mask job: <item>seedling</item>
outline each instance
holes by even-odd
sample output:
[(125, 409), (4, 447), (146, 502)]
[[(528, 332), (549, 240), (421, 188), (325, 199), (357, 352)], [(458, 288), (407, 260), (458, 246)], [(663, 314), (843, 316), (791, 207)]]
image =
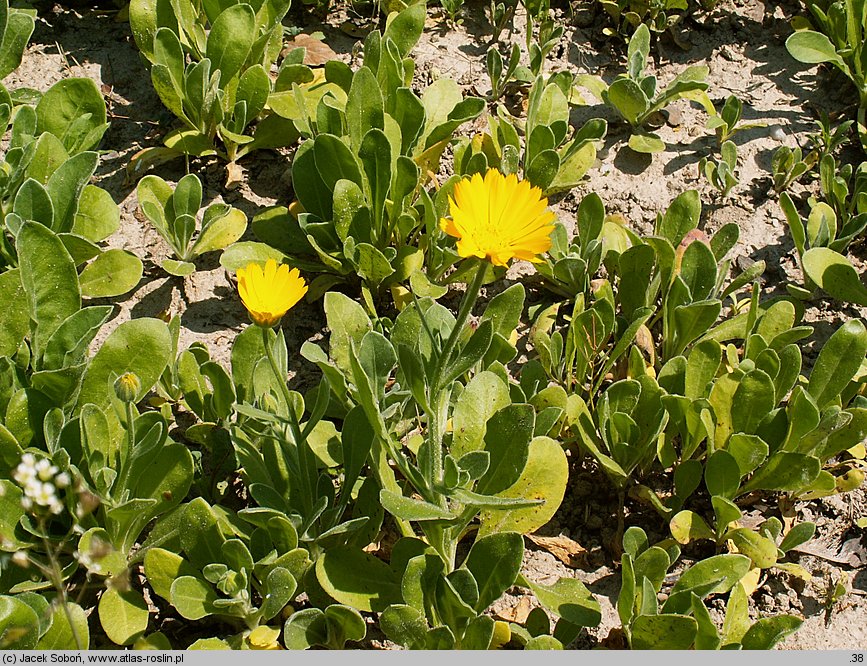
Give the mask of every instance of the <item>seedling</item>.
[(222, 203), (209, 205), (203, 212), (200, 223), (198, 219), (202, 200), (202, 187), (197, 175), (189, 174), (182, 178), (174, 189), (160, 177), (153, 175), (145, 176), (137, 185), (137, 195), (142, 212), (172, 249), (175, 257), (166, 259), (162, 262), (162, 268), (172, 275), (179, 276), (189, 275), (195, 271), (194, 259), (208, 252), (224, 249), (239, 239), (247, 228), (247, 218), (240, 210)]
[(731, 141), (725, 141), (721, 147), (721, 156), (719, 160), (713, 158), (703, 157), (699, 164), (699, 173), (704, 175), (707, 180), (720, 192), (723, 199), (729, 196), (730, 191), (739, 183), (736, 173), (737, 165), (737, 146)]

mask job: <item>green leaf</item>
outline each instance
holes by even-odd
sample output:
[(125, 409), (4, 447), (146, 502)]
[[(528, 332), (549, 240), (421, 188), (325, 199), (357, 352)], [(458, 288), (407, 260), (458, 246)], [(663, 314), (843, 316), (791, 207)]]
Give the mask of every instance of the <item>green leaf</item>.
[(86, 185), (80, 195), (71, 230), (73, 234), (79, 235), (93, 242), (99, 242), (111, 236), (120, 227), (120, 215), (119, 208), (107, 191), (93, 185)]
[(384, 634), (392, 641), (410, 649), (419, 648), (425, 644), (425, 636), (429, 628), (426, 619), (420, 610), (408, 605), (396, 604), (387, 607), (380, 617), (380, 627)]
[(825, 344), (820, 352), (812, 371), (807, 389), (809, 394), (814, 398), (817, 406), (821, 410), (838, 401), (840, 394), (854, 377), (863, 363), (867, 349), (867, 330), (859, 319), (851, 319), (840, 327)]
[(824, 34), (811, 30), (803, 30), (793, 33), (786, 41), (786, 48), (795, 59), (803, 63), (812, 64), (831, 62), (846, 71), (846, 66), (828, 37)]
[(214, 251), (226, 248), (242, 237), (247, 228), (247, 219), (244, 213), (235, 207), (229, 209), (224, 214), (208, 220), (208, 212), (205, 213), (205, 224), (196, 241), (190, 251), (190, 256), (199, 256)]
[(209, 615), (219, 613), (219, 609), (215, 607), (214, 603), (218, 598), (216, 593), (208, 583), (194, 576), (181, 576), (173, 581), (170, 590), (170, 601), (182, 617), (189, 620), (198, 620)]
[(190, 502), (182, 511), (180, 539), (183, 550), (193, 564), (199, 569), (203, 569), (206, 565), (221, 562), (223, 559), (221, 547), (225, 539), (219, 527), (216, 513), (203, 498), (199, 497)]
[(418, 41), (423, 31), (426, 17), (424, 4), (412, 4), (395, 15), (390, 13), (383, 36), (383, 40), (389, 39), (393, 40), (397, 47), (401, 57), (406, 57)]
[(316, 167), (323, 182), (329, 190), (334, 190), (339, 180), (346, 180), (355, 184), (360, 187), (363, 183), (360, 166), (358, 160), (353, 153), (341, 139), (336, 136), (328, 134), (319, 134), (313, 142), (313, 154)]
[(751, 559), (755, 567), (763, 569), (769, 568), (777, 563), (777, 548), (775, 543), (748, 528), (738, 528), (725, 533), (725, 538), (731, 540), (739, 552), (744, 554)]
[(6, 356), (10, 357), (14, 356), (19, 346), (30, 330), (30, 319), (27, 296), (21, 281), (20, 271), (16, 269), (10, 269), (0, 274), (0, 303), (5, 304), (0, 313), (0, 357)]
[(791, 528), (779, 545), (779, 549), (784, 553), (804, 543), (810, 541), (815, 533), (816, 527), (815, 523), (807, 521), (798, 524)]
[(238, 75), (249, 54), (254, 41), (257, 29), (254, 11), (250, 5), (243, 3), (230, 6), (220, 13), (213, 23), (207, 39), (206, 53), (211, 62), (211, 71), (215, 73), (220, 71), (220, 88), (228, 89), (233, 78)]
[(669, 525), (673, 537), (678, 543), (685, 544), (698, 539), (715, 539), (715, 535), (701, 516), (692, 511), (684, 510), (675, 515), (671, 520)]
[(705, 483), (711, 496), (721, 496), (732, 500), (739, 488), (741, 475), (740, 468), (735, 458), (727, 450), (716, 450), (708, 459), (705, 469)]
[(665, 151), (665, 144), (657, 134), (653, 133), (635, 133), (630, 136), (628, 143), (629, 148), (638, 153), (645, 154), (652, 154)]
[(505, 383), (494, 372), (484, 371), (474, 376), (468, 383), (458, 398), (453, 413), (453, 438), (451, 450), (452, 454), (458, 457), (483, 448), (487, 424), (494, 414), (510, 404), (509, 390)]
[(350, 140), (350, 144), (356, 151), (360, 148), (363, 136), (370, 130), (374, 128), (382, 129), (384, 125), (384, 115), (382, 94), (374, 73), (368, 67), (363, 66), (354, 74), (346, 103), (346, 119)]
[(328, 647), (335, 649), (344, 649), (346, 641), (360, 641), (364, 639), (367, 633), (367, 626), (365, 620), (358, 611), (352, 608), (338, 604), (333, 604), (325, 608), (325, 615), (328, 632)]
[(505, 490), (517, 482), (524, 471), (527, 464), (530, 443), (534, 433), (535, 411), (531, 405), (523, 404), (510, 404), (494, 414), (488, 421), (485, 436), (485, 449), (490, 455), (490, 465), (488, 470), (476, 486), (476, 492), (484, 494), (495, 494)]
[(803, 623), (803, 619), (788, 615), (780, 615), (780, 616), (760, 618), (750, 627), (744, 635), (741, 642), (743, 650), (770, 650), (783, 639), (797, 631)]
[(104, 98), (92, 79), (88, 78), (65, 78), (52, 86), (44, 93), (36, 107), (37, 123), (37, 134), (50, 133), (61, 139), (68, 152), (72, 155), (82, 151), (92, 150), (98, 145), (106, 128), (106, 111)]
[(283, 638), (286, 649), (291, 650), (303, 650), (315, 646), (325, 646), (328, 642), (328, 626), (324, 612), (318, 608), (306, 608), (293, 613), (287, 620), (284, 626)]
[(786, 452), (778, 452), (773, 454), (763, 466), (759, 468), (750, 480), (739, 489), (739, 495), (760, 489), (765, 490), (795, 492), (805, 489), (816, 479), (821, 469), (821, 463), (817, 458), (800, 453)]
[(672, 650), (685, 650), (691, 648), (698, 632), (698, 625), (695, 619), (689, 616), (674, 614), (665, 614), (663, 615), (639, 615), (632, 624), (630, 645), (633, 650), (649, 650), (653, 649)]
[(769, 452), (769, 447), (761, 438), (755, 435), (739, 434), (733, 434), (729, 441), (726, 449), (735, 460), (738, 466), (741, 477), (748, 475), (766, 460)]
[(114, 396), (113, 381), (126, 372), (135, 372), (141, 383), (141, 389), (136, 398), (136, 402), (142, 399), (158, 380), (169, 361), (172, 349), (171, 336), (167, 325), (158, 319), (143, 318), (121, 323), (104, 342), (93, 358), (84, 375), (78, 404), (83, 405), (90, 402), (105, 410), (113, 409)]
[(82, 295), (89, 298), (99, 298), (119, 296), (128, 292), (137, 286), (143, 275), (143, 266), (141, 260), (133, 253), (120, 249), (109, 249), (99, 255), (92, 263), (88, 264), (79, 276), (80, 286)]
[(168, 258), (162, 261), (161, 266), (165, 271), (171, 275), (183, 277), (193, 274), (197, 268), (194, 263), (176, 260)]
[(857, 273), (851, 263), (842, 255), (828, 248), (822, 247), (809, 249), (802, 257), (802, 265), (807, 277), (833, 297), (842, 301), (854, 303), (862, 306), (867, 305), (867, 289), (861, 282)]
[(606, 94), (608, 104), (612, 106), (633, 126), (640, 124), (640, 120), (649, 107), (649, 101), (646, 95), (634, 80), (627, 78), (619, 78), (610, 85)]
[(378, 249), (372, 245), (367, 243), (359, 243), (355, 248), (353, 259), (358, 275), (375, 290), (388, 278), (395, 273), (391, 265), (387, 257)]
[(147, 606), (141, 594), (131, 589), (124, 591), (119, 591), (113, 587), (105, 591), (100, 599), (98, 607), (98, 613), (102, 627), (109, 639), (119, 645), (130, 645), (147, 630), (149, 612)]
[(12, 211), (22, 219), (36, 221), (52, 229), (54, 221), (54, 207), (50, 196), (46, 188), (34, 178), (29, 178), (23, 182), (15, 195)]
[(380, 492), (380, 502), (384, 509), (393, 515), (404, 520), (417, 521), (444, 520), (451, 520), (457, 517), (447, 509), (421, 500), (403, 496), (382, 488)]
[(158, 547), (148, 548), (144, 558), (145, 573), (151, 587), (156, 593), (167, 601), (171, 601), (171, 587), (174, 580), (182, 576), (191, 576), (195, 577), (200, 575), (199, 571), (179, 555), (173, 552)]
[(520, 570), (524, 550), (523, 539), (519, 533), (503, 532), (478, 538), (474, 543), (463, 565), (471, 572), (478, 586), (478, 600), (475, 605), (475, 610), (480, 613), (500, 598), (505, 591), (514, 584)]
[(328, 325), (331, 332), (329, 344), (329, 355), (337, 366), (347, 375), (351, 375), (352, 370), (349, 358), (352, 344), (359, 345), (366, 333), (372, 329), (372, 325), (362, 306), (346, 296), (337, 292), (327, 292), (324, 298), (324, 308)]
[(65, 319), (79, 310), (81, 306), (77, 273), (72, 259), (59, 238), (43, 225), (33, 222), (25, 222), (17, 234), (16, 245), (19, 259), (20, 277), (29, 301), (30, 316), (36, 321), (38, 341), (46, 341)]
[(41, 637), (36, 647), (37, 650), (76, 650), (89, 649), (90, 637), (87, 617), (84, 610), (75, 603), (67, 602), (65, 610), (57, 606), (53, 606), (50, 627)]
[(383, 239), (383, 222), (385, 203), (389, 193), (391, 182), (392, 149), (386, 134), (378, 128), (372, 128), (364, 134), (358, 152), (368, 184), (373, 215), (374, 233), (373, 238), (381, 243)]
[(234, 273), (240, 268), (244, 268), (251, 263), (265, 264), (270, 259), (274, 259), (278, 264), (283, 263), (287, 256), (279, 250), (263, 243), (251, 241), (240, 241), (233, 244), (224, 251), (220, 258), (220, 265), (227, 270)]
[(501, 497), (544, 500), (543, 504), (521, 509), (483, 511), (480, 516), (481, 524), (478, 536), (504, 531), (516, 531), (522, 533), (529, 533), (548, 522), (558, 509), (565, 494), (568, 476), (568, 461), (559, 443), (547, 437), (536, 437), (530, 442), (526, 466), (518, 479), (512, 486), (496, 494)]
[(265, 595), (260, 609), (263, 621), (268, 621), (277, 615), (294, 597), (297, 589), (297, 583), (293, 575), (286, 569), (282, 567), (275, 567), (269, 572), (265, 582), (264, 589)]
[(315, 570), (317, 579), (325, 592), (339, 602), (365, 612), (381, 612), (392, 603), (397, 603), (401, 600), (400, 582), (393, 570), (386, 564), (371, 554), (350, 546), (338, 546), (327, 551), (317, 560)]
[(35, 24), (34, 17), (25, 11), (18, 10), (7, 11), (7, 18), (3, 18), (2, 51), (0, 55), (0, 79), (5, 78), (20, 65), (23, 53), (32, 34)]
[(664, 613), (686, 612), (691, 607), (691, 595), (694, 594), (701, 599), (712, 593), (724, 593), (728, 591), (739, 582), (751, 567), (751, 561), (749, 557), (737, 554), (723, 554), (710, 557), (693, 565), (682, 574), (671, 590), (670, 595), (663, 608)]
[(525, 578), (520, 584), (526, 583), (543, 607), (564, 620), (579, 627), (593, 627), (598, 625), (601, 619), (601, 609), (600, 605), (583, 583), (576, 579), (562, 577), (551, 585), (545, 585), (533, 582)]
[(698, 225), (701, 213), (701, 204), (698, 192), (694, 190), (687, 190), (675, 198), (663, 215), (657, 231), (675, 247), (679, 245), (689, 231), (695, 229)]
[(31, 650), (36, 647), (39, 636), (39, 621), (36, 613), (31, 607), (13, 596), (0, 596), (0, 647), (5, 650)]

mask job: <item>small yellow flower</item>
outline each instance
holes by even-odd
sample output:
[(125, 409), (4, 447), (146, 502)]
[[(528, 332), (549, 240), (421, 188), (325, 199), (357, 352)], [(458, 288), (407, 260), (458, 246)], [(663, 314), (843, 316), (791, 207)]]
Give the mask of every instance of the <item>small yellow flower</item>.
[(237, 271), (239, 294), (254, 323), (263, 327), (274, 327), (287, 311), (303, 297), (308, 288), (297, 268), (291, 270), (284, 264), (278, 266), (275, 260), (269, 259), (263, 269), (260, 264), (252, 263)]
[(251, 631), (246, 639), (249, 647), (254, 650), (281, 650), (282, 647), (277, 640), (280, 634), (280, 630), (265, 626), (259, 626)]
[(445, 233), (458, 239), (457, 250), (460, 256), (486, 259), (495, 265), (506, 266), (511, 258), (537, 262), (538, 256), (550, 249), (555, 214), (547, 209), (547, 199), (543, 197), (540, 189), (514, 175), (505, 176), (497, 170), (491, 169), (483, 177), (478, 173), (456, 184), (450, 202), (451, 219), (442, 218), (439, 225)]

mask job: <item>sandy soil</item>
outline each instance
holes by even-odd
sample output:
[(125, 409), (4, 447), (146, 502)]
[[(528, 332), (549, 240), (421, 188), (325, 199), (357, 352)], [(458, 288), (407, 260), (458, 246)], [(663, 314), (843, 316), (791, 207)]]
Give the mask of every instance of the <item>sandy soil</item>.
[[(744, 100), (744, 117), (769, 126), (737, 134), (740, 183), (726, 202), (720, 201), (704, 179), (698, 179), (697, 162), (712, 150), (716, 138), (705, 128), (706, 112), (682, 100), (669, 108), (668, 121), (659, 131), (668, 148), (651, 159), (626, 149), (627, 131), (600, 103), (575, 109), (576, 123), (598, 114), (609, 119), (611, 127), (599, 160), (584, 185), (552, 202), (564, 223), (571, 224), (580, 198), (590, 190), (600, 194), (609, 212), (622, 213), (637, 230), (650, 231), (655, 217), (679, 192), (696, 187), (703, 194), (705, 227), (713, 231), (731, 220), (740, 226), (741, 238), (735, 250), (740, 267), (764, 258), (769, 267), (764, 277), (769, 293), (784, 289), (785, 280), (799, 277), (793, 249), (779, 204), (770, 187), (770, 159), (779, 142), (771, 136), (773, 126), (782, 129), (786, 145), (804, 145), (819, 110), (838, 111), (853, 103), (847, 87), (827, 71), (804, 69), (790, 58), (782, 43), (790, 32), (787, 20), (800, 9), (794, 4), (766, 5), (757, 0), (723, 1), (711, 17), (685, 25), (680, 35), (692, 42), (688, 51), (664, 41), (655, 49), (653, 66), (663, 85), (690, 63), (706, 63), (710, 69), (710, 96), (718, 105), (732, 92)], [(126, 23), (115, 21), (116, 13), (55, 7), (43, 12), (21, 67), (6, 80), (7, 87), (27, 86), (43, 90), (65, 76), (88, 76), (103, 87), (112, 123), (102, 145), (104, 152), (96, 182), (110, 192), (121, 208), (122, 228), (108, 243), (135, 252), (146, 264), (142, 283), (119, 301), (114, 325), (133, 316), (181, 315), (181, 349), (198, 340), (208, 345), (214, 358), (226, 363), (232, 339), (247, 322), (233, 285), (213, 254), (202, 258), (195, 274), (185, 279), (167, 277), (158, 265), (169, 249), (138, 212), (134, 186), (125, 167), (139, 149), (160, 144), (161, 135), (173, 128), (174, 118), (160, 105)], [(754, 615), (793, 611), (806, 617), (805, 625), (782, 646), (795, 649), (863, 649), (867, 642), (867, 537), (853, 522), (867, 512), (864, 491), (797, 507), (803, 518), (815, 520), (820, 528), (813, 553), (796, 556), (815, 577), (805, 587), (771, 571), (753, 596)], [(525, 562), (526, 576), (547, 583), (555, 576), (576, 576), (585, 581), (603, 604), (603, 624), (578, 638), (577, 647), (597, 646), (618, 623), (614, 608), (620, 579), (605, 547), (611, 536), (611, 509), (576, 468), (575, 481), (559, 513), (543, 534), (569, 536), (588, 551), (576, 568), (568, 567), (542, 547), (530, 547)], [(419, 84), (437, 76), (452, 76), (469, 91), (484, 92), (488, 85), (483, 62), (490, 34), (483, 3), (473, 2), (466, 7), (462, 24), (454, 28), (434, 12), (415, 54)], [(288, 153), (258, 152), (242, 163), (247, 181), (235, 191), (223, 190), (224, 168), (216, 163), (193, 162), (189, 167), (203, 179), (206, 200), (225, 200), (251, 216), (261, 207), (291, 201)], [(579, 28), (563, 15), (569, 26), (548, 67), (598, 74), (609, 81), (622, 70), (622, 55), (597, 39), (601, 18), (583, 9)], [(816, 340), (822, 342), (840, 322), (867, 314), (865, 309), (821, 299), (811, 302), (804, 317), (817, 328)], [(299, 305), (284, 324), (290, 349), (323, 334), (324, 321), (319, 303)], [(324, 32), (328, 44), (346, 61), (352, 61), (358, 43), (338, 27), (350, 16), (336, 12), (320, 23), (307, 15), (304, 30)], [(629, 519), (660, 539), (666, 529), (653, 514), (634, 506)], [(846, 575), (848, 594), (831, 608), (825, 602), (827, 584)], [(184, 163), (161, 167), (160, 176), (175, 181), (184, 174)], [(520, 597), (507, 595), (495, 610), (500, 613), (516, 612)], [(796, 184), (791, 191), (795, 198), (806, 197), (815, 185)], [(292, 353), (293, 370), (305, 374), (312, 369)], [(862, 255), (852, 259), (863, 267)]]

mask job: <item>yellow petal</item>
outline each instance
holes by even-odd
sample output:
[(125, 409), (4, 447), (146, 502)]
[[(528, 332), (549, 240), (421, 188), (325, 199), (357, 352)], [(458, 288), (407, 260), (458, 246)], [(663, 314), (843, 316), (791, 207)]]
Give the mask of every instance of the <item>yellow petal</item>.
[(264, 267), (254, 262), (237, 271), (239, 295), (253, 322), (260, 326), (267, 327), (275, 326), (290, 308), (296, 304), (307, 291), (307, 286), (296, 267), (291, 270), (284, 264), (278, 265), (275, 260), (269, 258)]
[(506, 176), (492, 168), (484, 176), (477, 174), (456, 184), (449, 200), (450, 218), (440, 219), (440, 227), (443, 232), (458, 239), (457, 250), (460, 256), (485, 258), (496, 265), (507, 266), (509, 261), (515, 259), (537, 261), (539, 255), (550, 249), (555, 217), (547, 208), (547, 202), (540, 189), (512, 174)]

